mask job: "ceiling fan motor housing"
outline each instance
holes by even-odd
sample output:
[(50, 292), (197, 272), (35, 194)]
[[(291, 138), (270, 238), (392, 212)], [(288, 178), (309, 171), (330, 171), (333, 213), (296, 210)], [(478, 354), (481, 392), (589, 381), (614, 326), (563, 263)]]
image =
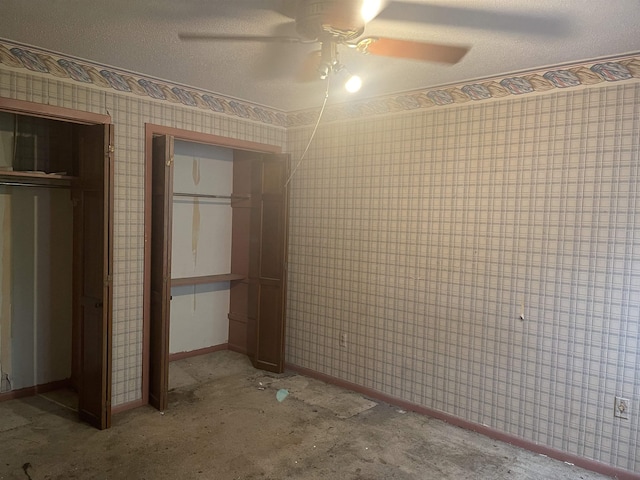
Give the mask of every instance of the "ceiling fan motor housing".
[(361, 14), (362, 0), (301, 0), (298, 5), (296, 17), (296, 27), (299, 34), (307, 39), (332, 40), (340, 43), (352, 40), (360, 36), (364, 31), (364, 21)]

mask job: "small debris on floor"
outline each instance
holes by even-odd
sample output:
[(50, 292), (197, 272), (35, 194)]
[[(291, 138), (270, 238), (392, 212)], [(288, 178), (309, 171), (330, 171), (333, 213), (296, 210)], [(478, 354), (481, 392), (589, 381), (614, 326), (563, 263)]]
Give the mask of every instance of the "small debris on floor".
[(276, 395), (276, 399), (280, 402), (284, 401), (289, 394), (289, 391), (286, 389), (281, 389), (277, 391)]

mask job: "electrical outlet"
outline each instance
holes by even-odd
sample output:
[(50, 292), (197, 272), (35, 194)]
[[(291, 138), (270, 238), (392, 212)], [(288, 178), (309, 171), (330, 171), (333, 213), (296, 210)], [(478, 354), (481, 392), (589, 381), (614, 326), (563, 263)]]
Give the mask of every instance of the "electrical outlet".
[(344, 332), (341, 336), (341, 346), (344, 348), (348, 347), (347, 346), (347, 334), (345, 333)]
[(625, 419), (629, 419), (629, 400), (621, 397), (616, 396), (615, 399), (614, 412), (614, 416), (620, 418)]

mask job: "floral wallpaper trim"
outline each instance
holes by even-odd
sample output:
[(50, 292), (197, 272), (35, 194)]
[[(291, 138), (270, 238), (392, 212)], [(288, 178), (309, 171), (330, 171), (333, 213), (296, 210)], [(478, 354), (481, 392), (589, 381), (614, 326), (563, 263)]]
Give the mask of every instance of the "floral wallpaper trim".
[(52, 52), (11, 42), (3, 39), (0, 43), (0, 63), (12, 68), (23, 68), (45, 75), (49, 75), (120, 92), (150, 97), (156, 100), (182, 104), (189, 107), (199, 108), (219, 113), (276, 126), (285, 127), (288, 119), (284, 112), (217, 94), (194, 88), (177, 85), (164, 81), (70, 57), (64, 57)]
[[(616, 82), (640, 78), (640, 55), (636, 54), (627, 56), (604, 59), (587, 63), (583, 62), (540, 70), (519, 73), (511, 76), (503, 76), (409, 92), (331, 106), (324, 112), (323, 123), (390, 113), (466, 103), (511, 96), (517, 96), (553, 90), (588, 86), (604, 82)], [(319, 108), (288, 113), (288, 127), (307, 126), (316, 122)]]
[[(600, 83), (640, 79), (640, 53), (626, 56), (618, 56), (590, 62), (584, 62), (515, 74), (511, 76), (502, 76), (385, 96), (331, 106), (325, 111), (323, 121), (327, 122), (420, 109), (536, 93), (550, 90), (581, 87)], [(184, 105), (281, 127), (295, 127), (313, 124), (317, 120), (318, 108), (288, 113), (199, 89), (183, 86), (86, 61), (64, 56), (45, 50), (0, 39), (0, 63), (12, 68), (23, 68), (45, 75), (51, 75), (81, 83), (87, 83), (98, 87)]]

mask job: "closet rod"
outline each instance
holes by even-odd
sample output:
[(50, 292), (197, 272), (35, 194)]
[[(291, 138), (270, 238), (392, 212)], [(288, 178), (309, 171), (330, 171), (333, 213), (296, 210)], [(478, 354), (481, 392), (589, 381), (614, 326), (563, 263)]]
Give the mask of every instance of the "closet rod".
[(10, 182), (0, 181), (0, 186), (18, 186), (30, 187), (53, 188), (64, 188), (68, 189), (71, 187), (68, 185), (47, 184), (45, 183), (40, 184), (38, 183), (16, 182)]
[(209, 198), (232, 199), (249, 199), (252, 197), (249, 195), (220, 195), (208, 194), (186, 193), (174, 192), (172, 196), (186, 197)]

